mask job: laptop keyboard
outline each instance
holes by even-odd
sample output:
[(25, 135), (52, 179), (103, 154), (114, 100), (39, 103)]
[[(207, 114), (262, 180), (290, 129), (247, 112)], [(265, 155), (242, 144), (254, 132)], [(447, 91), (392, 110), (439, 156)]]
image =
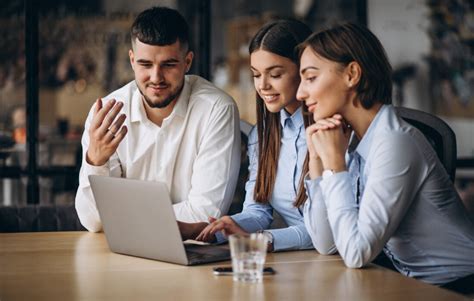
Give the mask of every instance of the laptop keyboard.
[(230, 257), (230, 252), (228, 248), (215, 246), (186, 246), (186, 252), (189, 262), (195, 264), (199, 263), (219, 261), (228, 260)]
[(188, 260), (192, 261), (190, 262), (205, 260), (206, 258), (210, 258), (214, 257), (214, 256), (210, 254), (206, 254), (190, 251), (185, 252), (187, 253)]

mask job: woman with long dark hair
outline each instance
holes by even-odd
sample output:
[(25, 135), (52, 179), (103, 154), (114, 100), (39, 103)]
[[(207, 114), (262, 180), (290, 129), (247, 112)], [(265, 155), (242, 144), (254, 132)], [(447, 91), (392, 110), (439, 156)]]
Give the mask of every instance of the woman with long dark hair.
[[(256, 94), (257, 123), (249, 136), (248, 153), (250, 160), (249, 179), (246, 185), (246, 196), (242, 213), (231, 216), (224, 216), (219, 219), (210, 219), (211, 224), (205, 228), (197, 238), (198, 240), (213, 241), (224, 241), (227, 235), (235, 233), (249, 233), (262, 231), (269, 236), (269, 250), (307, 249), (313, 247), (310, 237), (305, 228), (302, 212), (302, 206), (307, 198), (302, 179), (305, 173), (304, 169), (307, 150), (305, 138), (305, 125), (301, 109), (301, 103), (296, 100), (296, 93), (300, 80), (297, 63), (298, 57), (295, 48), (309, 36), (311, 31), (303, 22), (289, 19), (285, 19), (269, 23), (262, 27), (253, 38), (249, 47), (251, 71), (253, 75)], [(273, 217), (273, 209), (279, 213), (288, 226), (287, 228), (269, 230)]]

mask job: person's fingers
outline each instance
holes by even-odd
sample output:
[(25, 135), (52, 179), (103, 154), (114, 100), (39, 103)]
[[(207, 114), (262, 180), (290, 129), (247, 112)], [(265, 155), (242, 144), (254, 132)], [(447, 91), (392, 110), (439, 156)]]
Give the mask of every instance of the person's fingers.
[(103, 99), (99, 98), (96, 100), (96, 104), (94, 108), (94, 115), (98, 113), (102, 108), (103, 106), (102, 100)]
[(328, 118), (325, 120), (337, 126), (343, 125), (342, 124), (342, 120), (341, 120), (337, 118), (329, 117), (331, 118)]
[(313, 145), (319, 145), (319, 141), (322, 134), (322, 131), (316, 133), (311, 136), (311, 140), (313, 143)]
[(200, 239), (203, 241), (211, 242), (215, 240), (215, 234), (222, 229), (223, 229), (223, 223), (219, 220), (211, 224), (204, 230), (202, 232), (200, 235)]
[(306, 128), (306, 132), (309, 137), (310, 135), (318, 130), (318, 125), (319, 124), (316, 123), (312, 124)]
[(101, 126), (100, 126), (99, 130), (104, 134), (109, 130), (111, 126), (115, 121), (117, 116), (120, 112), (123, 106), (123, 102), (118, 102), (111, 108), (110, 108), (108, 112), (104, 118), (103, 118)]
[(126, 116), (125, 114), (121, 114), (111, 126), (105, 134), (105, 141), (108, 142), (112, 141), (119, 133), (124, 122), (126, 118)]
[(215, 220), (214, 222), (210, 224), (203, 230), (201, 232), (197, 237), (196, 240), (207, 241), (211, 240), (211, 238), (214, 233), (212, 232), (216, 226), (216, 225), (220, 223), (219, 220)]
[(203, 230), (196, 238), (195, 240), (200, 241), (209, 242), (213, 240), (209, 237), (211, 237), (207, 231), (205, 230)]
[(319, 122), (314, 125), (314, 132), (313, 134), (317, 133), (318, 131), (327, 130), (332, 128), (335, 126), (330, 126), (325, 122)]
[(122, 125), (125, 121), (126, 119), (126, 115), (124, 114), (122, 114), (116, 118), (115, 122), (110, 126), (109, 131), (110, 131), (115, 135), (118, 133)]
[(205, 241), (212, 241), (215, 236), (215, 234), (223, 229), (225, 227), (221, 224), (223, 223), (219, 223), (219, 224), (211, 226), (209, 230), (204, 237)]
[(213, 241), (213, 239), (216, 233), (225, 229), (226, 228), (232, 227), (235, 223), (231, 218), (227, 216), (224, 216), (219, 219), (217, 219), (213, 217), (209, 217), (208, 219), (210, 223), (197, 237), (196, 240), (209, 241)]
[(207, 230), (209, 226), (208, 226), (202, 230), (198, 235), (196, 238), (196, 240), (201, 241), (205, 241), (204, 238), (207, 234)]
[(307, 128), (306, 133), (306, 138), (308, 150), (308, 151), (312, 157), (316, 155), (316, 151), (313, 144), (311, 136), (315, 134), (317, 130), (317, 128), (314, 123), (312, 126)]
[(220, 231), (226, 227), (224, 226), (226, 226), (224, 222), (220, 220), (221, 221), (214, 222), (216, 223), (211, 224), (211, 228), (210, 229), (209, 234), (213, 235), (219, 231)]
[(100, 125), (98, 118), (96, 117), (103, 107), (102, 99), (100, 98), (98, 98), (95, 103), (93, 114), (93, 117), (91, 122), (90, 129), (94, 130), (98, 128)]
[(104, 120), (110, 110), (111, 110), (115, 103), (115, 102), (114, 98), (101, 107), (102, 108), (95, 114), (91, 123), (90, 130), (90, 134), (91, 138), (93, 137), (98, 140), (101, 140), (107, 133), (108, 129), (109, 128), (104, 126)]
[(316, 124), (320, 127), (325, 129), (334, 128), (340, 125), (341, 123), (340, 121), (335, 119), (328, 118), (326, 119), (317, 120), (319, 121)]
[(112, 131), (108, 131), (103, 135), (103, 139), (102, 140), (106, 143), (110, 143), (115, 137), (114, 133)]
[(116, 104), (116, 100), (114, 99), (110, 99), (106, 104), (101, 106), (100, 110), (98, 110), (97, 115), (96, 113), (93, 119), (97, 128), (101, 127), (105, 118), (109, 112), (114, 106)]
[[(210, 223), (204, 228), (196, 238), (196, 240), (207, 241), (208, 241), (209, 233), (209, 232), (213, 227), (213, 225), (214, 223)], [(214, 222), (217, 220), (213, 218), (214, 220)]]
[(119, 132), (115, 135), (113, 139), (111, 140), (112, 144), (113, 147), (117, 147), (127, 134), (128, 130), (126, 126), (122, 126), (122, 127)]

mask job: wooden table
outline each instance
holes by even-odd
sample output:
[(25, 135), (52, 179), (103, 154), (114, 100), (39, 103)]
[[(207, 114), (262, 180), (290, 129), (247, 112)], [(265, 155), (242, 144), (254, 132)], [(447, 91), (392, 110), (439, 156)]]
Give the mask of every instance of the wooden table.
[(463, 296), (403, 276), (395, 272), (373, 265), (363, 269), (350, 269), (345, 267), (339, 256), (322, 256), (313, 251), (282, 252), (267, 255), (267, 264), (277, 271), (277, 275), (265, 276), (263, 283), (257, 284), (234, 283), (230, 276), (213, 276), (212, 266), (228, 265), (230, 262), (191, 267), (182, 266), (112, 253), (108, 248), (104, 235), (84, 232), (47, 232), (42, 233), (26, 233), (0, 234), (0, 301), (19, 300), (274, 300), (447, 300), (469, 300)]

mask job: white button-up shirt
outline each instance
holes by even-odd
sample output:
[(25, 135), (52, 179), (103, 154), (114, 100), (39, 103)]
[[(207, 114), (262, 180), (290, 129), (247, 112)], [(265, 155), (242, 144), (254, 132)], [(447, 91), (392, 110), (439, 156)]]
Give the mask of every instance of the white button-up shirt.
[(115, 91), (103, 99), (105, 103), (113, 98), (124, 103), (122, 111), (127, 117), (125, 123), (129, 131), (115, 153), (104, 166), (92, 166), (86, 162), (85, 157), (89, 144), (89, 136), (88, 132), (93, 116), (93, 109), (89, 112), (82, 139), (83, 157), (76, 200), (76, 209), (82, 225), (90, 231), (100, 231), (102, 226), (87, 175), (102, 175), (165, 182), (169, 189), (176, 217), (179, 221), (190, 222), (207, 221), (209, 216), (218, 217), (226, 213), (232, 200), (237, 180), (240, 163), (240, 133), (238, 109), (232, 98), (209, 82), (197, 76), (187, 74), (183, 89), (171, 114), (165, 119), (160, 127), (150, 121), (147, 117), (141, 95), (134, 81)]

